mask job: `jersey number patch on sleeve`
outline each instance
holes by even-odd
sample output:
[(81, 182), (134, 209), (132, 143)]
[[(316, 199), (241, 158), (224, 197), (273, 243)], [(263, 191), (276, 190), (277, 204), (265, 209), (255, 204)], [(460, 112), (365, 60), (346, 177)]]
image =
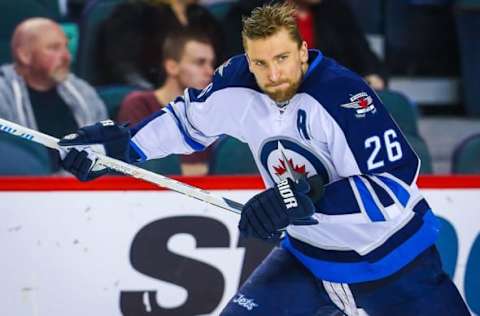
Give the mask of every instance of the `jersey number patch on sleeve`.
[(383, 137), (383, 142), (381, 137), (377, 136), (372, 136), (366, 139), (364, 144), (366, 149), (373, 148), (367, 161), (367, 166), (368, 170), (376, 169), (385, 166), (385, 158), (392, 162), (396, 161), (402, 158), (403, 155), (402, 150), (400, 143), (396, 140), (398, 137), (394, 129), (389, 129), (384, 132)]

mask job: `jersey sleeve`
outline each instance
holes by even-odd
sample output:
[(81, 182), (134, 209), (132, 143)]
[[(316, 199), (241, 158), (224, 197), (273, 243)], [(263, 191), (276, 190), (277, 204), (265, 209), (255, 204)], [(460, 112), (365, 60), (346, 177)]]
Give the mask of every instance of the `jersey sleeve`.
[(172, 154), (186, 154), (203, 150), (222, 135), (229, 135), (243, 140), (241, 125), (249, 106), (252, 95), (248, 88), (244, 88), (239, 84), (234, 84), (239, 80), (234, 66), (228, 67), (224, 64), (217, 69), (211, 83), (204, 90), (198, 90), (190, 88), (186, 89), (183, 96), (178, 97), (163, 109), (147, 118), (132, 128), (132, 138), (131, 145), (143, 159), (149, 159), (162, 157)]
[(407, 208), (411, 209), (420, 197), (416, 185), (420, 162), (416, 154), (409, 144), (399, 128), (393, 120), (374, 91), (362, 80), (352, 78), (338, 78), (329, 82), (318, 92), (317, 99), (322, 104), (322, 124), (312, 124), (315, 133), (327, 143), (333, 165), (341, 179), (329, 184), (326, 188), (325, 198), (320, 202), (319, 208), (331, 214), (346, 213), (362, 213), (367, 216), (369, 221), (386, 221), (397, 216)]

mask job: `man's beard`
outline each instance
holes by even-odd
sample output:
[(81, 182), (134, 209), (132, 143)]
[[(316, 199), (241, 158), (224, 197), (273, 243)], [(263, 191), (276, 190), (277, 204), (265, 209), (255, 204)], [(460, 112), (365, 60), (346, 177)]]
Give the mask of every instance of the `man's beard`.
[(65, 81), (67, 78), (70, 72), (69, 67), (62, 67), (53, 71), (50, 75), (51, 79), (55, 82), (57, 83), (61, 83)]
[(287, 82), (289, 85), (286, 89), (274, 91), (268, 91), (264, 90), (265, 94), (266, 94), (273, 100), (277, 103), (282, 103), (287, 101), (291, 99), (296, 93), (300, 85), (302, 80), (300, 79), (293, 83), (289, 81)]
[(267, 91), (268, 85), (265, 87), (261, 87), (264, 93), (277, 103), (284, 103), (288, 101), (297, 93), (298, 89), (301, 84), (302, 83), (305, 72), (305, 71), (302, 67), (301, 73), (298, 79), (294, 82), (290, 80), (287, 80), (279, 83), (276, 85), (279, 85), (283, 83), (287, 83), (289, 84), (287, 88), (282, 90), (272, 91)]

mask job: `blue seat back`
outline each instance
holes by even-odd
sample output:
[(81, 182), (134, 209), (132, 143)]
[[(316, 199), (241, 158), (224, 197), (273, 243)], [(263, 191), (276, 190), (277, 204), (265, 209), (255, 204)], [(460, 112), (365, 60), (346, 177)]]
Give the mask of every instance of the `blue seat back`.
[(257, 167), (248, 145), (239, 141), (234, 138), (227, 136), (214, 145), (213, 157), (210, 162), (209, 170), (210, 174), (254, 174), (258, 173)]
[(11, 176), (18, 175), (47, 175), (53, 172), (49, 154), (47, 149), (41, 145), (32, 142), (0, 131), (0, 156), (2, 157), (0, 160), (0, 175), (7, 175)]

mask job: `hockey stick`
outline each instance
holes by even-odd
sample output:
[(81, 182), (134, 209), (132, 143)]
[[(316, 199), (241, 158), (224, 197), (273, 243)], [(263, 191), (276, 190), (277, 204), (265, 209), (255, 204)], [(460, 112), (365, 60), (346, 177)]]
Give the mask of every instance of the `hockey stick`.
[[(143, 180), (188, 196), (216, 206), (240, 215), (243, 205), (239, 203), (229, 199), (217, 196), (209, 192), (147, 170), (101, 154), (95, 154), (99, 157), (97, 163), (100, 165), (130, 176)], [(59, 151), (62, 150), (58, 143), (58, 139), (49, 135), (39, 132), (6, 120), (0, 118), (0, 131), (14, 135)]]

